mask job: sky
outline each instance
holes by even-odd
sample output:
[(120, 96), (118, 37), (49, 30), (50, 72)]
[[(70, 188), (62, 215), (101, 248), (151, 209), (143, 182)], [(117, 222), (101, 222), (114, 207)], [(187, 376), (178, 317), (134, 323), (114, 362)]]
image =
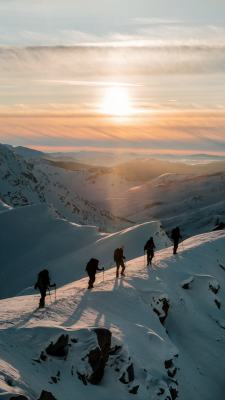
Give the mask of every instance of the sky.
[(225, 4), (224, 0), (142, 0), (53, 0), (0, 0), (0, 142), (28, 146), (46, 151), (100, 150), (129, 151), (148, 153), (198, 153), (225, 154)]

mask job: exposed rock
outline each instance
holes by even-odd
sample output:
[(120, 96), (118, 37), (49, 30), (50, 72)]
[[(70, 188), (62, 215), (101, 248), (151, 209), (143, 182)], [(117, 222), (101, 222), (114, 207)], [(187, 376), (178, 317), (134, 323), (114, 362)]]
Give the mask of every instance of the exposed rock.
[(108, 329), (102, 328), (95, 328), (94, 331), (97, 337), (98, 347), (92, 348), (89, 352), (86, 358), (87, 358), (93, 372), (84, 378), (90, 383), (96, 385), (100, 383), (104, 375), (105, 366), (108, 360), (111, 347), (111, 338), (112, 334)]
[(125, 370), (122, 375), (119, 379), (123, 384), (127, 384), (133, 381), (134, 381), (135, 378), (134, 373), (134, 368), (132, 363), (126, 368), (126, 372)]
[(44, 351), (42, 351), (40, 356), (40, 360), (42, 361), (46, 361), (47, 359), (47, 357)]
[(116, 345), (114, 347), (110, 349), (109, 354), (111, 356), (118, 354), (121, 350), (122, 348), (122, 346)]
[(221, 302), (217, 299), (214, 300), (214, 301), (218, 309), (222, 308), (221, 307)]
[(221, 264), (219, 264), (220, 268), (224, 271), (225, 271), (225, 266)]
[(129, 393), (133, 394), (137, 394), (138, 393), (139, 385), (137, 385), (135, 386), (129, 390)]
[(194, 277), (192, 276), (190, 277), (182, 282), (181, 281), (181, 286), (182, 288), (187, 290), (191, 288), (191, 284), (193, 283), (194, 279)]
[(69, 336), (67, 335), (61, 335), (58, 339), (54, 345), (52, 341), (51, 343), (46, 349), (46, 353), (51, 356), (58, 357), (62, 357), (66, 358), (68, 354), (69, 345), (68, 344), (69, 340)]
[(104, 375), (104, 370), (106, 361), (99, 347), (97, 347), (89, 352), (88, 357), (88, 361), (92, 368), (93, 372), (88, 378), (88, 381), (93, 384), (95, 384), (95, 385), (100, 383)]
[(175, 367), (173, 368), (168, 370), (167, 373), (170, 378), (174, 378), (177, 372), (177, 368)]
[(73, 339), (72, 337), (71, 342), (75, 344), (78, 343), (78, 339), (74, 338)]
[(153, 297), (153, 302), (152, 304), (153, 310), (158, 316), (163, 326), (168, 314), (169, 306), (169, 300), (167, 296), (166, 295), (162, 295), (158, 297)]
[(8, 400), (28, 400), (28, 398), (26, 396), (22, 395), (17, 395), (10, 397), (10, 399)]
[(112, 334), (111, 333), (108, 329), (101, 328), (98, 328), (94, 329), (95, 334), (96, 333), (99, 346), (103, 355), (106, 359), (106, 362), (108, 359), (111, 346), (111, 338)]
[(209, 284), (209, 290), (210, 290), (215, 294), (217, 294), (220, 288), (220, 286), (218, 282), (214, 279), (215, 280), (210, 281)]
[(82, 381), (85, 386), (87, 385), (87, 382), (85, 374), (81, 374), (78, 370), (77, 373), (78, 379)]
[(38, 400), (57, 400), (52, 394), (51, 392), (45, 391), (43, 390), (41, 393), (41, 394)]
[(173, 360), (171, 359), (167, 360), (165, 360), (164, 364), (166, 369), (172, 368), (173, 366)]
[(178, 396), (178, 391), (176, 387), (174, 385), (172, 388), (172, 386), (168, 389), (170, 390), (171, 398), (172, 400), (176, 400)]

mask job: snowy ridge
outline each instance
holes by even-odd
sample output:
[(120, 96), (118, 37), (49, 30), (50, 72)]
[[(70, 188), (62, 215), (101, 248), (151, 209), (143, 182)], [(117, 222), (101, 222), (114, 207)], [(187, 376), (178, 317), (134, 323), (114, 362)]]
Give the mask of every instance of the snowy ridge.
[[(24, 296), (0, 301), (1, 317), (0, 340), (1, 344), (0, 377), (0, 396), (7, 400), (7, 393), (23, 393), (30, 399), (37, 399), (43, 389), (52, 393), (57, 400), (69, 400), (73, 392), (79, 400), (88, 400), (94, 398), (112, 400), (116, 397), (122, 400), (133, 398), (134, 394), (136, 399), (166, 400), (178, 398), (182, 400), (222, 400), (224, 393), (224, 359), (223, 354), (225, 342), (225, 258), (224, 254), (225, 232), (220, 231), (192, 237), (184, 242), (175, 258), (170, 247), (156, 252), (153, 269), (145, 268), (143, 256), (127, 262), (127, 276), (123, 279), (115, 280), (115, 269), (107, 270), (103, 283), (102, 274), (98, 276), (95, 289), (91, 292), (86, 290), (87, 278), (72, 282), (58, 290), (56, 302), (52, 293), (52, 305), (49, 301), (45, 312), (37, 311), (38, 296)], [(105, 368), (104, 376), (100, 384), (94, 386), (86, 380), (91, 370), (85, 355), (96, 346), (96, 335), (91, 329), (95, 327), (104, 327), (112, 332), (112, 347), (121, 346), (110, 355)], [(51, 341), (55, 342), (62, 333), (69, 335), (68, 353), (65, 359), (47, 355), (45, 361), (39, 358)]]

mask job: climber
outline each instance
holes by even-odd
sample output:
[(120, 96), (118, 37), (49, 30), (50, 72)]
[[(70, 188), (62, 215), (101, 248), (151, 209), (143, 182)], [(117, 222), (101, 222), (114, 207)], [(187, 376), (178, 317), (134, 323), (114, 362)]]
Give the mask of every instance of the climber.
[(174, 245), (173, 250), (173, 254), (177, 254), (178, 244), (179, 246), (179, 241), (182, 237), (180, 233), (180, 229), (181, 228), (177, 227), (172, 230), (171, 237), (173, 241)]
[(56, 284), (50, 284), (49, 270), (45, 269), (39, 272), (37, 281), (34, 287), (35, 289), (39, 289), (41, 296), (39, 304), (39, 308), (44, 308), (45, 306), (45, 300), (47, 289), (49, 289), (51, 287), (56, 287)]
[(121, 248), (117, 248), (114, 252), (114, 260), (116, 263), (116, 277), (119, 277), (119, 270), (120, 266), (122, 267), (121, 272), (121, 276), (125, 276), (124, 270), (125, 272), (125, 266), (124, 261), (126, 258), (123, 253), (124, 249), (123, 245)]
[(88, 289), (92, 289), (93, 287), (94, 281), (95, 283), (95, 278), (97, 270), (100, 271), (104, 271), (104, 268), (98, 269), (99, 260), (92, 258), (91, 258), (87, 264), (86, 269), (86, 271), (89, 277)]
[(144, 247), (144, 253), (146, 250), (147, 254), (147, 267), (150, 264), (151, 265), (153, 257), (154, 257), (154, 252), (155, 246), (154, 242), (153, 237), (150, 237), (150, 238), (146, 243)]

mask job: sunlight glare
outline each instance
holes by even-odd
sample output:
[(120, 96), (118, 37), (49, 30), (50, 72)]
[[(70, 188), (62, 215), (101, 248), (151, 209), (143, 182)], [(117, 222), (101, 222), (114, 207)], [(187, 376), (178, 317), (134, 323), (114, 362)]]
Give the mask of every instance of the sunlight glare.
[(112, 87), (107, 89), (102, 103), (102, 112), (109, 115), (116, 116), (126, 116), (131, 115), (132, 111), (127, 90), (123, 87)]

